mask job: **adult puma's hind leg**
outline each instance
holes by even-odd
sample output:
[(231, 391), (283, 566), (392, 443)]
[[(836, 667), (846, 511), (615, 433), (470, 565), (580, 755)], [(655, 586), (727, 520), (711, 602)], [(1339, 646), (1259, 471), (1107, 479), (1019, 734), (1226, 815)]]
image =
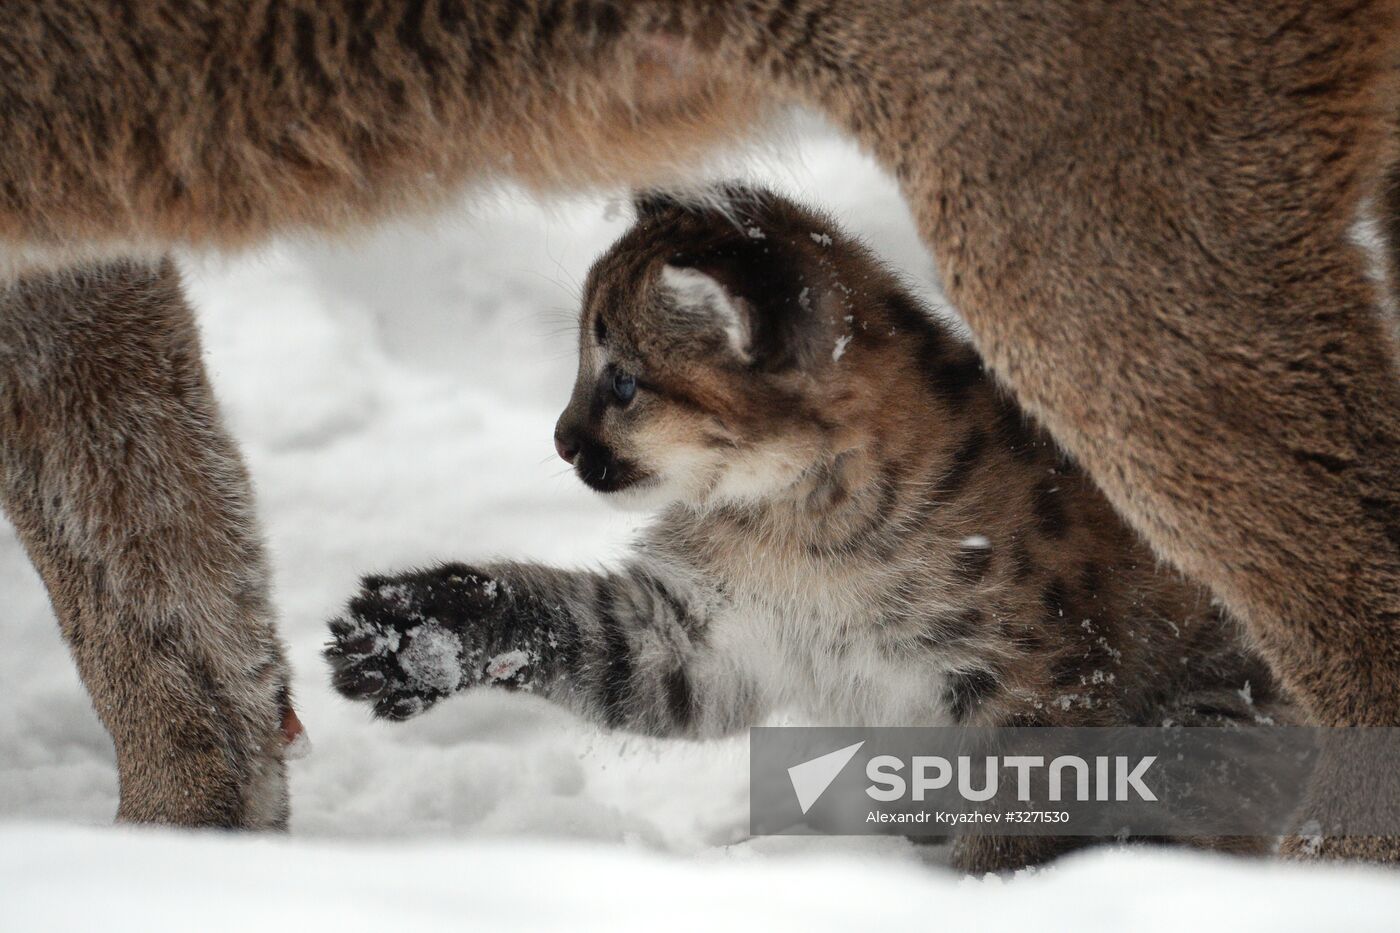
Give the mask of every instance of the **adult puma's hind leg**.
[[(1279, 677), (1318, 724), (1333, 726), (1400, 726), (1400, 376), (1360, 251), (1346, 240), (1344, 227), (1266, 265), (1249, 266), (1245, 245), (1229, 267), (1162, 259), (1163, 280), (1123, 283), (1076, 256), (1078, 294), (1118, 297), (1080, 303), (1038, 301), (1042, 316), (970, 314), (984, 349), (1027, 405), (1035, 410), (1163, 556), (1213, 589), (1242, 620)], [(1394, 861), (1400, 844), (1328, 839), (1322, 853)], [(1391, 774), (1376, 774), (1368, 794), (1400, 826), (1400, 793)], [(1122, 365), (1104, 366), (1096, 347), (1114, 345)], [(1212, 288), (1207, 280), (1225, 267), (1233, 277), (1227, 287)], [(1158, 234), (1135, 224), (1140, 242)], [(1170, 244), (1189, 254), (1189, 241)]]
[[(1348, 236), (1387, 146), (1372, 95), (1389, 86), (1393, 4), (1361, 4), (1342, 10), (1297, 2), (1289, 15), (1274, 7), (1139, 5), (1123, 16), (1082, 23), (1077, 59), (1058, 57), (1059, 46), (1026, 40), (1029, 30), (1004, 35), (1019, 65), (1040, 67), (1035, 83), (977, 81), (978, 69), (945, 62), (925, 149), (916, 156), (892, 150), (923, 233), (935, 250), (948, 295), (962, 312), (987, 363), (1084, 468), (1157, 553), (1214, 592), (1246, 627), (1282, 683), (1317, 724), (1337, 726), (1400, 726), (1400, 368), (1363, 251)], [(1200, 72), (1139, 51), (1144, 48), (1193, 47), (1207, 36), (1232, 36), (1230, 66)], [(1390, 774), (1375, 774), (1370, 794), (1400, 821), (1400, 789)], [(1076, 21), (1068, 4), (1037, 4), (1048, 30)], [(968, 99), (978, 93), (975, 119), (945, 102)], [(1368, 855), (1345, 839), (1323, 851)], [(934, 165), (931, 183), (915, 167)]]
[[(1383, 178), (1375, 205), (1375, 231), (1382, 237), (1381, 256), (1387, 267), (1380, 270), (1389, 293), (1382, 304), (1396, 344), (1396, 356), (1400, 359), (1400, 156), (1393, 158)], [(1397, 115), (1395, 131), (1400, 146), (1400, 115)]]
[(284, 826), (287, 818), (282, 721), (297, 730), (288, 695), (289, 672), (271, 618), (262, 548), (252, 513), (248, 480), (236, 448), (224, 430), (204, 372), (197, 334), (173, 264), (118, 262), (60, 274), (28, 277), (0, 291), (0, 500), (46, 584), (61, 626), (97, 712), (114, 739), (121, 785), (119, 820), (247, 828)]

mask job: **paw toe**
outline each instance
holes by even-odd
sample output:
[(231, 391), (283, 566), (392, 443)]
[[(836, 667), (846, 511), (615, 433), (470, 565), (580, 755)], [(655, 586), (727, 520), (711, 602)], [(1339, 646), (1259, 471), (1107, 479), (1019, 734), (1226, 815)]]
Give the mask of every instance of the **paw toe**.
[(332, 679), (333, 687), (343, 695), (352, 699), (373, 699), (381, 695), (388, 686), (388, 678), (381, 670), (359, 666), (352, 666), (334, 671)]
[(431, 701), (422, 695), (416, 694), (397, 693), (382, 698), (375, 704), (374, 713), (377, 717), (394, 721), (402, 721), (422, 713), (431, 705)]

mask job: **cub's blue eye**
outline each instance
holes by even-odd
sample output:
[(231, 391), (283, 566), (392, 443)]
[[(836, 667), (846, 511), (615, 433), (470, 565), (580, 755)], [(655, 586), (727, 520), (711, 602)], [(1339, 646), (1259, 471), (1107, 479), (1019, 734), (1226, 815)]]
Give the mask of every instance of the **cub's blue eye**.
[(628, 403), (635, 397), (637, 385), (635, 376), (619, 372), (614, 375), (612, 383), (613, 392), (619, 401), (624, 404)]

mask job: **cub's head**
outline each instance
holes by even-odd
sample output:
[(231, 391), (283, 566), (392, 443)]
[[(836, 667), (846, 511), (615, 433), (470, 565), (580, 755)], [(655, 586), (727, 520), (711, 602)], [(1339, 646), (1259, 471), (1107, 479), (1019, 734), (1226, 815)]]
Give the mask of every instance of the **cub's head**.
[(864, 250), (844, 238), (829, 219), (764, 192), (725, 186), (684, 201), (653, 193), (637, 197), (638, 222), (593, 265), (584, 289), (577, 381), (554, 435), (557, 450), (588, 486), (626, 505), (644, 508), (679, 502), (695, 505), (762, 500), (790, 488), (830, 452), (833, 431), (827, 374), (843, 353), (839, 337), (851, 328), (842, 264), (863, 261)]

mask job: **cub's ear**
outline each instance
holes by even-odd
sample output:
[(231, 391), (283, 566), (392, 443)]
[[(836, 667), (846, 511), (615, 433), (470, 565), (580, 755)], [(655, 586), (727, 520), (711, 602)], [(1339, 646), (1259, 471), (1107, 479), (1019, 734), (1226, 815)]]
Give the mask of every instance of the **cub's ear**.
[(693, 322), (708, 328), (713, 327), (723, 334), (729, 350), (744, 363), (753, 362), (753, 338), (750, 306), (746, 300), (734, 295), (716, 278), (696, 268), (667, 264), (661, 268), (660, 282), (678, 313)]
[(634, 192), (632, 198), (633, 205), (638, 221), (644, 221), (681, 206), (682, 202), (673, 194), (662, 190), (654, 189)]

